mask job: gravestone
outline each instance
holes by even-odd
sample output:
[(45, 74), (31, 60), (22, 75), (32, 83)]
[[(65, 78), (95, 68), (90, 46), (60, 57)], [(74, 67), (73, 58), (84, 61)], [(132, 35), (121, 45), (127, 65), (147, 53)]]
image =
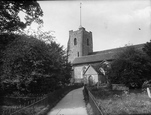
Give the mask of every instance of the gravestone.
[(149, 88), (147, 86), (147, 92), (150, 99), (151, 97), (151, 93)]

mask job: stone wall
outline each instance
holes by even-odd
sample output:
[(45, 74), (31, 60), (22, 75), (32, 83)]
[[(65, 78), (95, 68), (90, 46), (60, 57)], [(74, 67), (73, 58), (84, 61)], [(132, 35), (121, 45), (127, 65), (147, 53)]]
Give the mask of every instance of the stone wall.
[[(72, 31), (74, 30), (69, 31), (69, 38), (67, 52), (69, 56), (68, 59), (68, 61), (72, 63), (75, 58), (80, 57), (85, 55), (89, 55), (87, 54), (93, 51), (92, 33), (93, 32), (88, 32), (84, 29), (86, 28), (81, 27), (83, 28), (78, 28), (80, 29), (76, 31)], [(74, 39), (76, 39), (77, 43), (75, 46), (74, 42)], [(89, 42), (89, 43), (86, 42), (90, 41)]]

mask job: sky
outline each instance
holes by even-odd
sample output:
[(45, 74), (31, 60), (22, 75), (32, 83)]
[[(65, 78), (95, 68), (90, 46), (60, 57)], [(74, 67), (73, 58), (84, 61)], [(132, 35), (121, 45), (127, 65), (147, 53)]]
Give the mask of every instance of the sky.
[[(93, 40), (93, 51), (98, 51), (115, 48), (122, 47), (126, 45), (127, 44), (132, 44), (134, 45), (148, 42), (151, 38), (151, 1), (149, 0), (120, 0), (122, 1), (116, 0), (102, 0), (86, 1), (88, 0), (81, 1), (77, 0), (79, 1), (38, 1), (43, 11), (44, 15), (42, 18), (44, 22), (44, 23), (43, 27), (44, 31), (54, 31), (55, 40), (60, 44), (64, 46), (64, 48), (67, 48), (67, 44), (69, 37), (69, 31), (71, 30), (75, 31), (79, 29), (80, 23), (80, 3), (82, 3), (81, 10), (82, 27), (84, 27), (87, 31), (91, 31), (92, 32)], [(35, 26), (36, 28), (36, 24), (32, 24), (33, 29)]]

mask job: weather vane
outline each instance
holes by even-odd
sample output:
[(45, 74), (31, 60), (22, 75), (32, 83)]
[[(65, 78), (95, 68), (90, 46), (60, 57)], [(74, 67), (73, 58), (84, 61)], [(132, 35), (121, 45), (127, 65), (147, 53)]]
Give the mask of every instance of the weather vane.
[(80, 3), (80, 29), (82, 26), (81, 15), (81, 7), (82, 3)]

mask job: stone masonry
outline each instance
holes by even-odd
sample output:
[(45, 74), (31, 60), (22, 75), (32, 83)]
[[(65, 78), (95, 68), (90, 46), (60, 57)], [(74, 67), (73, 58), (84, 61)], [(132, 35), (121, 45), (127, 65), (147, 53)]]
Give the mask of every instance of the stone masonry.
[(91, 31), (89, 32), (84, 29), (86, 28), (80, 27), (79, 30), (75, 31), (71, 30), (70, 32), (69, 30), (69, 38), (67, 50), (68, 56), (68, 61), (72, 63), (75, 58), (87, 55), (92, 52), (93, 52), (93, 44), (92, 37), (92, 33)]

